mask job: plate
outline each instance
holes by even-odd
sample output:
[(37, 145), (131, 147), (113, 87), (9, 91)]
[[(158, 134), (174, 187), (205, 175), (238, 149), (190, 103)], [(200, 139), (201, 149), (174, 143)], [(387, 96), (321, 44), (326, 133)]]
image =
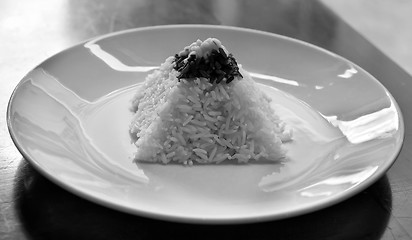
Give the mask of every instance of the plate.
[[(119, 32), (95, 38), (67, 49), (44, 61), (23, 78), (11, 96), (7, 113), (7, 120), (11, 136), (22, 155), (44, 175), (67, 190), (102, 205), (132, 214), (172, 221), (198, 223), (242, 223), (287, 218), (321, 209), (346, 199), (361, 191), (383, 176), (396, 159), (403, 141), (404, 125), (399, 107), (389, 92), (372, 76), (352, 62), (316, 46), (290, 38), (260, 31), (232, 27), (199, 25), (173, 25), (142, 28)], [(131, 97), (138, 91), (143, 80), (167, 58), (195, 40), (209, 37), (218, 38), (275, 102), (280, 102), (279, 113), (285, 120), (294, 130), (294, 140), (286, 145), (288, 161), (283, 164), (233, 164), (193, 166), (132, 163), (134, 149), (128, 134), (128, 127), (132, 115), (129, 109)]]

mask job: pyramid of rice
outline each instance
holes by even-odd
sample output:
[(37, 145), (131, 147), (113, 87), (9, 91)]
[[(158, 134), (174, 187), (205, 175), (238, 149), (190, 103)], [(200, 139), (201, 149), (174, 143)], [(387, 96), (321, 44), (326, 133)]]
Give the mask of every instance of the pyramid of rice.
[(174, 162), (190, 165), (200, 163), (219, 163), (223, 161), (233, 161), (241, 163), (245, 163), (251, 160), (280, 162), (285, 156), (285, 151), (282, 147), (282, 143), (291, 140), (291, 132), (285, 130), (285, 125), (275, 113), (270, 104), (271, 99), (261, 92), (257, 85), (247, 72), (238, 65), (232, 54), (228, 52), (218, 39), (210, 38), (204, 41), (198, 40), (179, 53), (166, 59), (159, 69), (148, 75), (144, 83), (132, 100), (132, 110), (134, 114), (130, 127), (130, 132), (137, 148), (134, 161), (157, 162), (165, 164)]

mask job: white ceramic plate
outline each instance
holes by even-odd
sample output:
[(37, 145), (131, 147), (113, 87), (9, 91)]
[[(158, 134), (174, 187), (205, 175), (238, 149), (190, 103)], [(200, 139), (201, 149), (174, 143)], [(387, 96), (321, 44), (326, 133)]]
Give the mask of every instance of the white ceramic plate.
[[(376, 79), (354, 64), (334, 54), (309, 44), (285, 37), (258, 31), (229, 27), (189, 25), (142, 28), (116, 33), (96, 38), (68, 49), (46, 60), (25, 76), (16, 88), (9, 103), (7, 119), (11, 136), (24, 157), (48, 178), (69, 190), (92, 201), (129, 213), (174, 221), (205, 223), (223, 223), (250, 222), (290, 217), (323, 208), (343, 200), (361, 191), (381, 177), (395, 160), (403, 142), (404, 126), (399, 108), (390, 94)], [(128, 102), (148, 73), (170, 56), (195, 40), (217, 37), (261, 85), (262, 89), (286, 107), (281, 109), (279, 114), (294, 116), (285, 119), (295, 130), (294, 141), (286, 145), (289, 161), (282, 166), (278, 164), (229, 164), (185, 167), (178, 165), (132, 164), (133, 147), (127, 131), (131, 115)]]

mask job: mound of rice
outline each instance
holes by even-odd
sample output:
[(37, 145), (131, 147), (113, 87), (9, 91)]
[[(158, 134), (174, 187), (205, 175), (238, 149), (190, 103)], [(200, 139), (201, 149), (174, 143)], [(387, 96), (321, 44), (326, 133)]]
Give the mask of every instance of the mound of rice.
[(282, 142), (291, 141), (291, 132), (285, 130), (285, 125), (275, 113), (270, 104), (271, 99), (261, 92), (256, 83), (244, 69), (236, 65), (237, 75), (232, 77), (222, 76), (219, 83), (203, 76), (196, 77), (184, 77), (183, 72), (175, 69), (179, 61), (187, 62), (190, 56), (197, 54), (197, 59), (202, 58), (205, 62), (213, 50), (221, 52), (225, 56), (229, 53), (218, 39), (209, 38), (203, 42), (199, 40), (187, 47), (180, 53), (166, 59), (159, 69), (148, 75), (144, 83), (132, 100), (132, 111), (135, 112), (130, 128), (137, 150), (135, 154), (135, 161), (158, 162), (166, 164), (172, 162), (187, 164), (200, 163), (219, 163), (226, 160), (244, 163), (253, 160), (280, 161), (285, 157), (285, 151), (282, 147)]

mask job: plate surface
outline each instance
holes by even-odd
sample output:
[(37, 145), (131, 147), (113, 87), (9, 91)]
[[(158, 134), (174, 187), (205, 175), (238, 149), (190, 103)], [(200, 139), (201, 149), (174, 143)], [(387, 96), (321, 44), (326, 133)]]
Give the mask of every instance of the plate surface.
[[(306, 43), (285, 37), (258, 31), (231, 27), (199, 25), (178, 25), (143, 28), (120, 32), (96, 38), (70, 48), (46, 60), (26, 75), (16, 88), (10, 100), (7, 115), (9, 130), (16, 145), (25, 158), (51, 180), (76, 194), (103, 205), (133, 214), (174, 221), (204, 223), (224, 223), (251, 222), (290, 217), (324, 208), (350, 197), (369, 186), (383, 175), (394, 162), (401, 148), (404, 132), (404, 125), (399, 108), (392, 96), (376, 79), (356, 65), (330, 52)], [(280, 105), (279, 113), (295, 130), (294, 141), (285, 145), (288, 151), (288, 161), (284, 164), (229, 164), (185, 167), (178, 165), (134, 164), (132, 158), (134, 149), (128, 134), (128, 126), (132, 115), (128, 109), (130, 100), (146, 77), (167, 58), (195, 40), (217, 37), (269, 95)]]

